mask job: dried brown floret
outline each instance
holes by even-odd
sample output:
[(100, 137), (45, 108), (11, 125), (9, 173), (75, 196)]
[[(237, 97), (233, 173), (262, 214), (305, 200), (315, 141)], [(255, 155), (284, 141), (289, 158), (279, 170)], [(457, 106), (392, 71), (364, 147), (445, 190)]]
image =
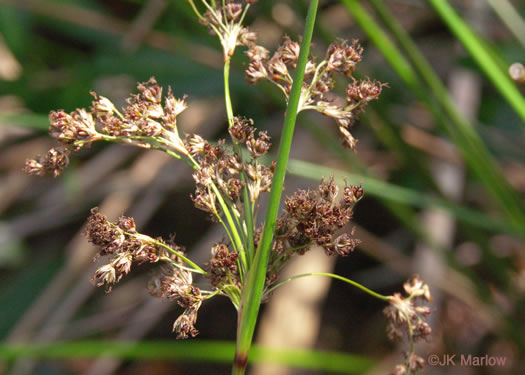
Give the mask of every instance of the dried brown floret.
[(389, 297), (389, 305), (384, 309), (384, 313), (387, 317), (389, 321), (387, 328), (387, 334), (391, 340), (407, 338), (410, 343), (411, 350), (406, 354), (406, 362), (402, 365), (398, 365), (392, 373), (402, 373), (408, 369), (413, 373), (423, 368), (424, 364), (424, 360), (415, 354), (413, 343), (421, 339), (429, 339), (432, 332), (430, 325), (425, 321), (431, 312), (430, 307), (421, 304), (431, 301), (432, 297), (428, 286), (416, 275), (404, 284), (404, 288), (408, 296), (404, 298), (399, 292)]

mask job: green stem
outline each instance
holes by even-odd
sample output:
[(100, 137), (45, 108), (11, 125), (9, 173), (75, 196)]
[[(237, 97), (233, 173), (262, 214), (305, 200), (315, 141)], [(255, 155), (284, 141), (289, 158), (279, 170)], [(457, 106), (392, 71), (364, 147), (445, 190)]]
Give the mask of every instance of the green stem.
[[(121, 232), (131, 237), (138, 237), (143, 239), (148, 242), (153, 243), (153, 244), (164, 248), (181, 259), (193, 268), (195, 271), (204, 275), (207, 275), (207, 272), (205, 271), (195, 263), (193, 262), (181, 253), (173, 249), (169, 246), (160, 241), (154, 239), (148, 236), (138, 233), (134, 233), (123, 231)], [(121, 230), (121, 228), (114, 224), (110, 223), (111, 226), (119, 230)]]
[(240, 256), (244, 267), (246, 267), (246, 258), (245, 253), (243, 249), (243, 245), (236, 227), (229, 209), (220, 192), (216, 185), (213, 183), (210, 185), (220, 204), (229, 226), (231, 234), (233, 238), (235, 246), (236, 246)]
[(287, 164), (291, 147), (306, 63), (309, 55), (309, 49), (312, 37), (318, 5), (318, 0), (311, 0), (309, 6), (301, 48), (294, 80), (284, 122), (273, 181), (261, 240), (255, 255), (254, 262), (248, 274), (248, 279), (243, 287), (240, 311), (238, 317), (238, 326), (236, 352), (232, 374), (241, 375), (245, 373), (248, 357), (264, 287), (266, 277), (268, 261), (272, 245), (273, 236), (285, 177)]
[(234, 122), (234, 118), (232, 105), (231, 100), (229, 84), (229, 78), (230, 66), (231, 58), (227, 58), (224, 63), (224, 82), (225, 104), (226, 108), (228, 123), (230, 128), (233, 126)]
[(362, 290), (363, 291), (376, 298), (380, 299), (384, 301), (388, 301), (390, 297), (379, 294), (375, 292), (360, 284), (350, 279), (340, 276), (336, 274), (320, 272), (315, 272), (311, 273), (308, 273), (296, 275), (280, 282), (276, 284), (267, 290), (265, 294), (269, 294), (276, 289), (281, 286), (293, 280), (300, 278), (311, 276), (324, 276), (329, 277), (343, 281)]
[[(248, 253), (247, 262), (247, 267), (250, 266), (255, 252), (254, 245), (254, 223), (253, 214), (251, 207), (248, 189), (246, 185), (247, 178), (243, 170), (240, 175), (243, 186), (243, 197), (245, 213), (245, 218), (247, 230), (247, 239), (245, 248)], [(225, 103), (229, 128), (231, 128), (234, 124), (234, 118), (229, 85), (229, 77), (231, 58), (227, 58), (224, 65), (224, 83)], [(241, 163), (244, 163), (241, 151), (238, 145), (234, 143), (234, 151), (241, 157)]]

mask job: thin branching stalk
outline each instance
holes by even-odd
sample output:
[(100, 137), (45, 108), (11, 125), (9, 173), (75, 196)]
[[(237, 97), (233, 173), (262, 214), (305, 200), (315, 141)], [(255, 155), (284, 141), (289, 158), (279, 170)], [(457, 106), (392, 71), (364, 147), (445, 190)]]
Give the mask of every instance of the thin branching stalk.
[(300, 278), (312, 276), (323, 276), (333, 278), (347, 283), (365, 292), (374, 297), (384, 301), (388, 301), (389, 297), (380, 294), (372, 290), (353, 280), (332, 273), (318, 272), (310, 272), (312, 273), (307, 273), (296, 275), (280, 282), (275, 284), (272, 288), (268, 289), (267, 294), (269, 294), (276, 289), (281, 286), (289, 282)]

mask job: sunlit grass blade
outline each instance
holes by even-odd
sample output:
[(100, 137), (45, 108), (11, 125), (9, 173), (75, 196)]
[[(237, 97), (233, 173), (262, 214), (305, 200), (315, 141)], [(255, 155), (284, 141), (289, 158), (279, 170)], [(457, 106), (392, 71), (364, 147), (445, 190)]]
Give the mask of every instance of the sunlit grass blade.
[(469, 27), (450, 5), (447, 0), (429, 0), (429, 2), (456, 37), (463, 45), (472, 56), (488, 78), (500, 93), (506, 100), (522, 120), (521, 125), (525, 127), (525, 100), (514, 84), (505, 72), (500, 69), (497, 63), (479, 40), (479, 36)]
[(265, 218), (265, 223), (257, 251), (245, 285), (244, 285), (238, 325), (236, 354), (232, 374), (244, 374), (246, 363), (254, 332), (266, 278), (267, 266), (272, 244), (276, 221), (279, 209), (289, 155), (291, 147), (306, 64), (308, 59), (310, 46), (317, 12), (318, 0), (312, 0), (309, 5), (308, 13), (306, 18), (305, 27), (295, 74), (284, 121), (277, 158), (277, 162), (272, 183), (268, 206)]
[[(515, 192), (507, 183), (496, 162), (491, 156), (486, 147), (474, 129), (458, 111), (444, 87), (431, 68), (422, 66), (422, 60), (427, 65), (426, 60), (417, 59), (415, 63), (421, 74), (421, 69), (425, 70), (426, 83), (434, 89), (436, 87), (436, 95), (442, 108), (436, 106), (431, 96), (428, 95), (429, 90), (424, 86), (410, 64), (360, 3), (356, 0), (342, 0), (356, 21), (381, 52), (387, 61), (408, 87), (417, 97), (425, 103), (433, 115), (458, 147), (469, 166), (505, 213), (516, 230), (522, 230), (525, 226), (525, 215), (522, 202)], [(417, 47), (412, 47), (411, 52), (417, 51)]]
[[(97, 358), (101, 357), (134, 360), (174, 360), (184, 362), (231, 363), (235, 349), (234, 342), (205, 340), (185, 341), (147, 341), (137, 342), (115, 341), (93, 341), (62, 342), (31, 344), (0, 344), (0, 359), (7, 360), (12, 360), (24, 358), (45, 359), (62, 359)], [(373, 362), (365, 357), (337, 352), (329, 352), (282, 348), (270, 348), (254, 345), (249, 357), (249, 363), (268, 363), (279, 364), (301, 369), (326, 371), (331, 373), (350, 374), (362, 374), (372, 367)]]

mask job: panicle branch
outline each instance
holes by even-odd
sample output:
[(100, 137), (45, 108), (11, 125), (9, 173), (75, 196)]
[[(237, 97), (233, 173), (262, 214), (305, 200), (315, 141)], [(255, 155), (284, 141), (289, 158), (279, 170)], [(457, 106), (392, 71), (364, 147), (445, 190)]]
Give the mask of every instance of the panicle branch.
[(27, 160), (24, 171), (29, 174), (41, 176), (49, 172), (55, 176), (59, 176), (68, 164), (70, 154), (101, 140), (128, 144), (144, 148), (151, 148), (163, 150), (179, 158), (183, 156), (188, 157), (189, 153), (183, 140), (179, 135), (177, 124), (177, 116), (185, 110), (187, 106), (184, 98), (180, 99), (175, 98), (170, 88), (162, 103), (162, 89), (153, 77), (148, 81), (137, 85), (139, 94), (132, 95), (127, 100), (127, 105), (120, 113), (109, 99), (92, 92), (94, 100), (89, 111), (85, 109), (78, 109), (68, 114), (64, 110), (52, 111), (49, 116), (50, 123), (49, 134), (61, 144), (51, 149), (46, 155)]
[[(360, 81), (356, 80), (352, 75), (361, 59), (363, 49), (355, 39), (350, 45), (346, 40), (339, 40), (328, 47), (324, 60), (318, 63), (312, 57), (307, 63), (298, 111), (310, 109), (335, 119), (343, 138), (343, 145), (353, 150), (357, 141), (352, 135), (349, 130), (358, 114), (363, 111), (369, 102), (378, 98), (385, 84), (368, 79)], [(287, 101), (289, 97), (293, 82), (291, 70), (295, 70), (299, 54), (299, 44), (286, 35), (281, 45), (271, 57), (269, 51), (262, 46), (256, 45), (250, 48), (246, 53), (250, 61), (245, 73), (247, 82), (254, 85), (264, 79), (269, 81), (278, 87), (283, 93)], [(347, 87), (345, 100), (332, 93), (335, 83), (335, 76), (336, 72), (353, 80)]]

